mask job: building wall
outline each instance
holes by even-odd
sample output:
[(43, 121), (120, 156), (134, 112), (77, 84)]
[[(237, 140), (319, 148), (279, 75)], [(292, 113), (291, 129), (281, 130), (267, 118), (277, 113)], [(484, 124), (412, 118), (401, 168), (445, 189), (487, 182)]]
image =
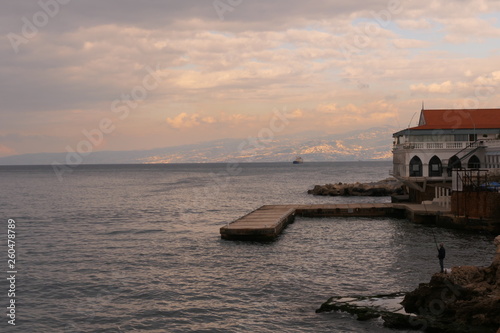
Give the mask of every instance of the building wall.
[[(435, 197), (435, 187), (431, 186), (426, 186), (425, 188), (425, 192), (421, 192), (412, 188), (408, 188), (409, 198), (409, 202), (413, 203), (417, 203), (419, 204), (423, 202), (421, 201), (432, 201)], [(423, 182), (417, 182), (418, 185), (422, 187), (424, 186)]]
[(406, 158), (407, 154), (402, 150), (395, 150), (393, 153), (393, 171), (394, 175), (406, 177), (408, 172), (407, 170), (409, 161), (406, 161)]
[(500, 193), (494, 192), (480, 191), (482, 192), (453, 192), (451, 200), (451, 213), (457, 216), (465, 216), (479, 218), (496, 219), (500, 220)]
[[(429, 162), (433, 156), (437, 156), (441, 161), (443, 172), (443, 177), (447, 177), (447, 173), (446, 169), (450, 158), (457, 154), (457, 150), (451, 150), (443, 149), (439, 150), (407, 149), (401, 149), (393, 151), (393, 171), (396, 176), (409, 177), (410, 173), (409, 166), (411, 159), (415, 156), (419, 157), (422, 162), (423, 173), (422, 177), (429, 177)], [(473, 153), (478, 157), (481, 162), (481, 167), (485, 169), (488, 161), (483, 148)], [(466, 167), (471, 156), (468, 156), (462, 163), (462, 167)]]
[(486, 162), (485, 164), (485, 168), (492, 169), (499, 169), (500, 167), (500, 154), (496, 155), (497, 154), (487, 154), (485, 158)]

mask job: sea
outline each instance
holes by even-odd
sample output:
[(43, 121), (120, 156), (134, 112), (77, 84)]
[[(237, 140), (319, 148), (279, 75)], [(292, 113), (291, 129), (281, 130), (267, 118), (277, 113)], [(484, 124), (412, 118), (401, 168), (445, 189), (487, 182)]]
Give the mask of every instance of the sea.
[[(298, 218), (275, 241), (265, 243), (221, 240), (219, 231), (221, 227), (263, 205), (274, 204), (319, 204), (323, 203), (390, 202), (389, 197), (320, 197), (307, 194), (316, 184), (366, 182), (388, 178), (391, 162), (308, 162), (296, 165), (289, 163), (105, 165), (78, 165), (58, 177), (51, 166), (0, 166), (0, 200), (1, 238), (0, 302), (4, 313), (0, 323), (0, 332), (354, 332), (395, 332), (383, 327), (381, 320), (357, 321), (351, 314), (334, 312), (317, 314), (315, 310), (332, 296), (368, 296), (413, 290), (439, 270), (435, 241), (444, 243), (447, 250), (446, 266), (472, 265), (485, 266), (490, 264), (494, 254), (493, 235), (450, 230), (415, 224), (403, 219), (383, 218)], [(10, 251), (7, 244), (9, 226), (15, 225), (14, 251)], [(9, 253), (15, 256), (15, 267), (8, 267)], [(15, 306), (13, 323), (9, 307), (13, 299)], [(9, 291), (12, 286), (11, 274), (15, 276), (14, 295)]]

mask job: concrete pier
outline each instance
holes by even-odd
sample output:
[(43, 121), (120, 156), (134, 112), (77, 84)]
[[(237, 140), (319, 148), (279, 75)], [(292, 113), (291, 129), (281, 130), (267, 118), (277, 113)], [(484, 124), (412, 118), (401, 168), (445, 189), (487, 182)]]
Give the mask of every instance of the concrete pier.
[(277, 237), (288, 224), (293, 222), (295, 211), (294, 207), (282, 205), (284, 206), (263, 206), (256, 210), (244, 216), (221, 228), (220, 229), (221, 237), (224, 239), (237, 240), (259, 240), (263, 241), (267, 240), (271, 240)]
[(250, 213), (220, 228), (220, 234), (223, 239), (236, 240), (271, 240), (279, 236), (286, 226), (294, 221), (295, 216), (310, 217), (381, 217), (388, 216), (405, 218), (404, 212), (394, 209), (393, 204), (387, 203), (358, 203), (356, 204), (329, 204), (307, 205), (265, 205)]
[(221, 238), (231, 240), (248, 240), (265, 241), (272, 240), (279, 236), (289, 223), (293, 223), (295, 216), (306, 217), (389, 217), (407, 219), (413, 223), (433, 225), (450, 228), (474, 230), (500, 230), (498, 226), (485, 219), (479, 218), (453, 216), (448, 207), (430, 203), (420, 204), (398, 203), (353, 203), (351, 204), (325, 204), (303, 205), (266, 205), (228, 224), (220, 229)]
[(395, 212), (391, 203), (358, 203), (354, 204), (327, 204), (305, 205), (298, 205), (294, 206), (296, 215), (307, 217), (374, 217), (393, 216), (398, 213)]

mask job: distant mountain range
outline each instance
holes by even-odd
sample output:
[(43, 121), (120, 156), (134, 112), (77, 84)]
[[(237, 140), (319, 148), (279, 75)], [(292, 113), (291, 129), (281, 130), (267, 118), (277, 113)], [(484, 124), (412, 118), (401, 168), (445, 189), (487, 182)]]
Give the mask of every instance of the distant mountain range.
[[(231, 162), (272, 162), (293, 161), (296, 156), (301, 156), (305, 162), (314, 161), (346, 161), (369, 160), (388, 160), (392, 158), (392, 134), (398, 130), (394, 127), (388, 126), (386, 127), (376, 127), (365, 130), (353, 131), (341, 134), (329, 135), (319, 132), (305, 132), (293, 135), (276, 137), (270, 140), (254, 138), (242, 139), (225, 139), (196, 144), (137, 151), (102, 151), (94, 152), (87, 156), (82, 157), (81, 164), (130, 164), (153, 163), (186, 163)], [(38, 153), (10, 156), (0, 158), (0, 165), (40, 165), (56, 163), (67, 164), (68, 153)]]

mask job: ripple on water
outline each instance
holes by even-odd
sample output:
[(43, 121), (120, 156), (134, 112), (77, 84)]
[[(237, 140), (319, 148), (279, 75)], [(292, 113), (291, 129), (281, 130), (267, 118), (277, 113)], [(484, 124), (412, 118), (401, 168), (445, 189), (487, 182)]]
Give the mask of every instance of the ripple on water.
[[(371, 201), (386, 202), (388, 198), (317, 198), (304, 192), (316, 184), (378, 180), (386, 177), (390, 163), (317, 163), (294, 169), (289, 164), (266, 164), (242, 165), (242, 173), (232, 177), (222, 186), (214, 186), (210, 173), (223, 171), (226, 165), (194, 166), (80, 166), (62, 183), (55, 181), (51, 167), (38, 170), (35, 176), (31, 169), (8, 172), (0, 167), (0, 182), (12, 191), (7, 195), (0, 193), (0, 215), (16, 218), (19, 232), (19, 330), (29, 332), (118, 332), (122, 331), (173, 332), (390, 332), (378, 322), (358, 322), (349, 315), (340, 313), (315, 314), (315, 310), (331, 296), (369, 295), (409, 290), (426, 281), (439, 268), (435, 255), (434, 235), (447, 246), (446, 265), (488, 265), (493, 255), (492, 237), (413, 225), (403, 220), (383, 219), (315, 219), (297, 218), (274, 243), (233, 242), (221, 240), (218, 233), (219, 227), (265, 204)], [(207, 185), (213, 191), (205, 197)]]

